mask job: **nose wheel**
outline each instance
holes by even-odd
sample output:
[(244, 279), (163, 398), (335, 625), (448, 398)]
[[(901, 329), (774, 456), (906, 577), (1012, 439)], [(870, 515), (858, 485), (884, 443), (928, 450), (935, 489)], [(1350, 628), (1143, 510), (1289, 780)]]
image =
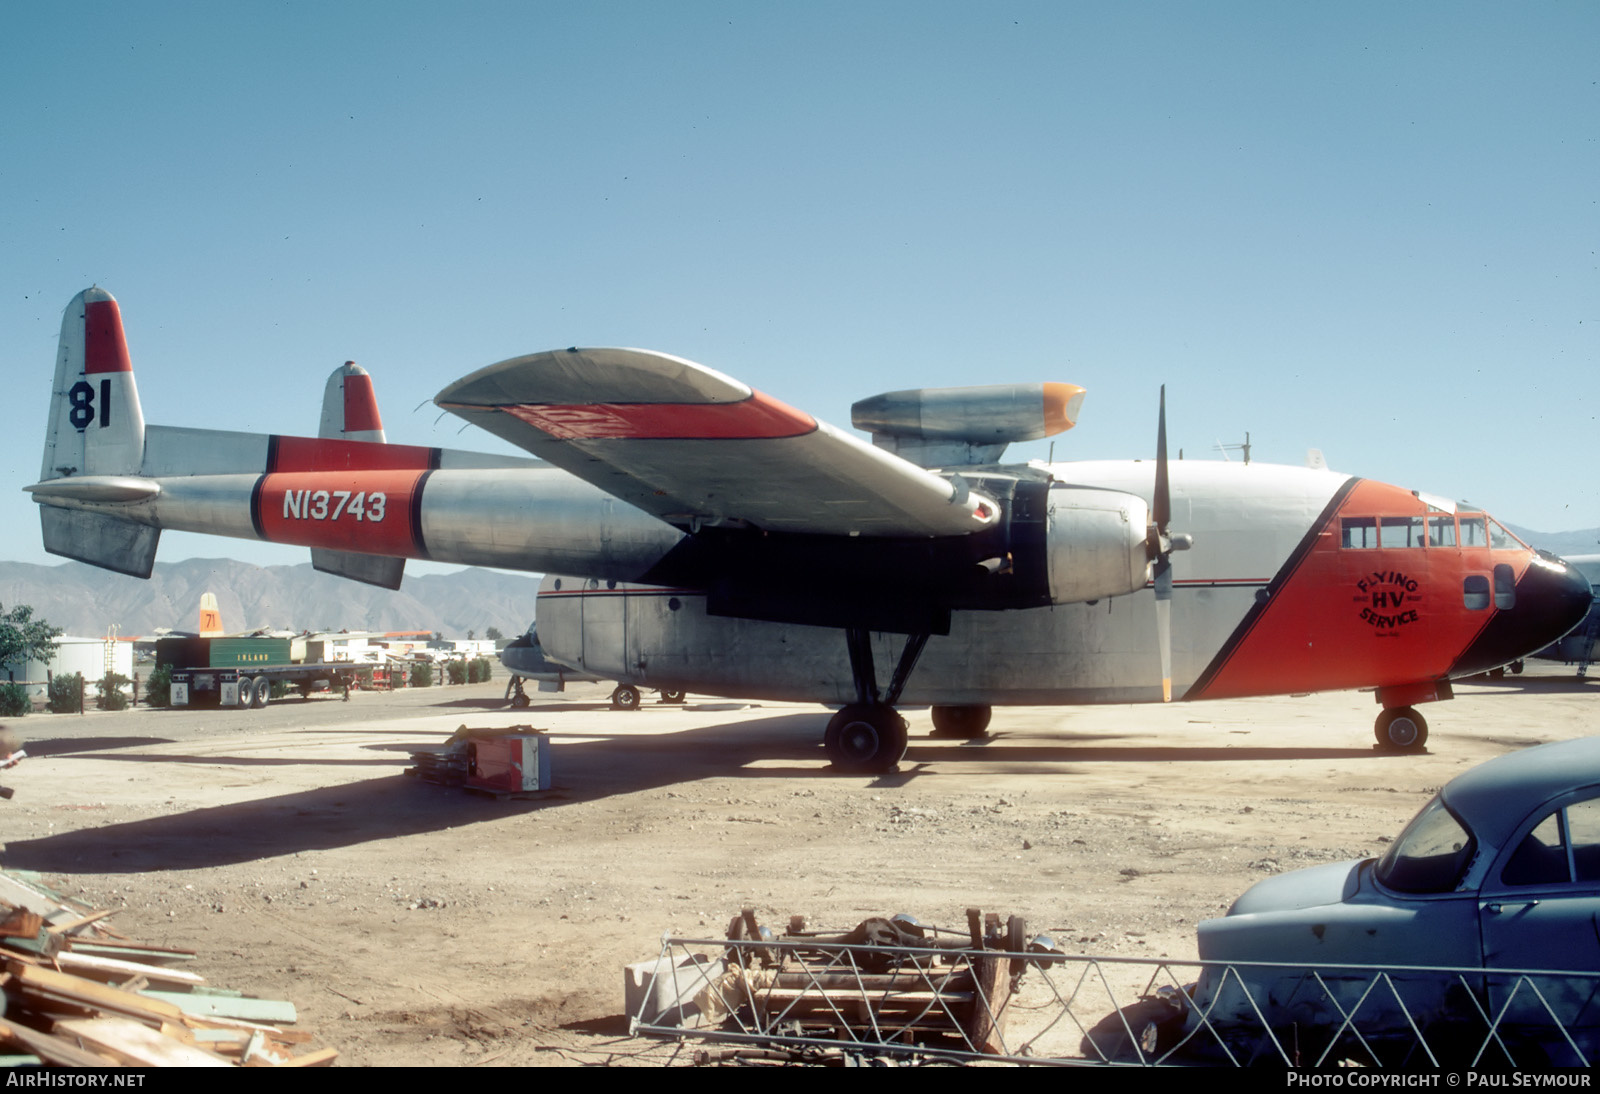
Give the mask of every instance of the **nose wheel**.
[(829, 759), (836, 768), (844, 772), (880, 774), (893, 771), (905, 754), (908, 741), (907, 722), (891, 707), (882, 703), (856, 703), (846, 707), (833, 716), (825, 730), (824, 745)]
[(1387, 708), (1379, 714), (1374, 728), (1376, 740), (1379, 748), (1390, 751), (1407, 752), (1421, 752), (1427, 740), (1428, 730), (1426, 720), (1413, 708), (1409, 707)]

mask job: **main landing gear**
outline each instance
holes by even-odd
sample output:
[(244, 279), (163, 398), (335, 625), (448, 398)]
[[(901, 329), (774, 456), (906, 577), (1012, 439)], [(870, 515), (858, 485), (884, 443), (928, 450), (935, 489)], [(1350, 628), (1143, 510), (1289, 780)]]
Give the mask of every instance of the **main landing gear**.
[(877, 686), (869, 632), (863, 628), (846, 628), (846, 636), (857, 700), (839, 711), (829, 722), (824, 737), (824, 746), (832, 765), (843, 772), (880, 774), (894, 771), (905, 753), (908, 739), (906, 721), (893, 709), (930, 635), (924, 633), (909, 635), (887, 691), (880, 696)]
[(992, 708), (986, 705), (963, 705), (959, 706), (934, 706), (931, 710), (934, 736), (955, 739), (971, 739), (983, 736), (991, 720)]
[(1397, 707), (1383, 710), (1377, 718), (1374, 730), (1379, 749), (1404, 752), (1421, 752), (1428, 738), (1427, 722), (1413, 707)]

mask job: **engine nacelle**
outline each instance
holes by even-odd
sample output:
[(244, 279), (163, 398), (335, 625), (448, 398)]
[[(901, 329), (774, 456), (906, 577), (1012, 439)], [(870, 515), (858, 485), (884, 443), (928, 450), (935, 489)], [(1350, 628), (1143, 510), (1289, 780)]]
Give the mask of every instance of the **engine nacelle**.
[(1009, 443), (1042, 438), (1072, 427), (1081, 406), (1085, 389), (1066, 383), (1033, 383), (934, 389), (914, 389), (881, 394), (856, 402), (851, 409), (853, 426), (871, 433), (875, 444), (923, 466), (952, 466), (980, 464), (997, 461)]
[(1051, 601), (1059, 604), (1083, 602), (1130, 593), (1144, 588), (1150, 578), (1152, 564), (1145, 545), (1151, 513), (1145, 499), (1123, 492), (1052, 484), (1048, 492), (1048, 511), (1046, 539), (1048, 584)]

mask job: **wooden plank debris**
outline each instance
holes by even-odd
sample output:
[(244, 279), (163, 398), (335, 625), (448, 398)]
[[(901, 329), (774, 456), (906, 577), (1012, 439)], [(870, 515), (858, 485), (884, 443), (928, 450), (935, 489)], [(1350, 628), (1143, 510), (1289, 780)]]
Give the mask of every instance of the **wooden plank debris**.
[(112, 911), (76, 907), (35, 880), (0, 871), (0, 987), (4, 988), (5, 1014), (0, 1023), (0, 1059), (35, 1061), (45, 1066), (105, 1068), (111, 1066), (326, 1066), (338, 1057), (331, 1047), (302, 1051), (313, 1038), (310, 1031), (280, 1028), (297, 1020), (296, 1008), (289, 1001), (251, 998), (233, 990), (204, 987), (202, 975), (166, 966), (194, 959), (194, 951), (145, 945), (130, 941), (106, 922)]

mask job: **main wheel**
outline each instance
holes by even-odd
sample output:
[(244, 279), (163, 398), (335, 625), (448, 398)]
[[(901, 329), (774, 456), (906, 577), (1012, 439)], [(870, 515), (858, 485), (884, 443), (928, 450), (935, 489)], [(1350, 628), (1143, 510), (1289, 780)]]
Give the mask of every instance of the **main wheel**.
[(829, 721), (824, 740), (826, 750), (832, 765), (845, 772), (882, 774), (894, 770), (905, 753), (908, 739), (905, 720), (892, 708), (881, 704), (851, 704), (840, 711)]
[(991, 720), (992, 708), (986, 705), (965, 705), (961, 706), (934, 706), (931, 710), (934, 736), (961, 739), (972, 739), (983, 735)]
[(531, 704), (531, 700), (525, 691), (520, 690), (511, 698), (511, 706), (516, 709), (521, 709), (526, 708)]
[(1386, 709), (1379, 715), (1375, 724), (1375, 737), (1380, 748), (1396, 751), (1417, 752), (1422, 751), (1428, 736), (1427, 722), (1413, 707)]
[(664, 688), (659, 691), (660, 697), (660, 701), (664, 704), (681, 704), (685, 702), (686, 696), (684, 689), (676, 688)]
[(630, 711), (639, 709), (641, 702), (640, 693), (636, 687), (626, 684), (619, 684), (614, 690), (611, 696), (611, 704), (613, 709)]

